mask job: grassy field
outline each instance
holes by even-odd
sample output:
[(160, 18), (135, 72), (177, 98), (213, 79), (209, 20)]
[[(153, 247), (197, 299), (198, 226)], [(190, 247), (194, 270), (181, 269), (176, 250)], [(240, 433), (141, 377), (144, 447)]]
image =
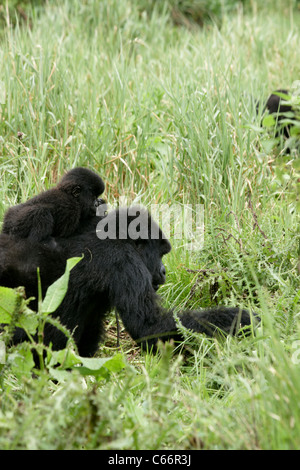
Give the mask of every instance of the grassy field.
[[(105, 198), (113, 205), (120, 201), (137, 202), (149, 207), (153, 204), (202, 204), (206, 231), (202, 250), (187, 250), (182, 240), (171, 239), (174, 250), (164, 259), (169, 277), (160, 291), (166, 305), (178, 308), (199, 308), (217, 304), (238, 305), (256, 311), (263, 320), (255, 335), (242, 339), (215, 340), (187, 333), (185, 345), (174, 354), (171, 346), (162, 347), (159, 355), (141, 354), (123, 330), (118, 349), (114, 314), (109, 318), (107, 342), (99, 348), (99, 358), (121, 357), (125, 365), (100, 376), (79, 374), (76, 368), (53, 381), (53, 371), (45, 369), (32, 375), (32, 366), (25, 350), (8, 348), (6, 364), (0, 366), (0, 449), (300, 449), (300, 398), (299, 175), (299, 150), (295, 144), (288, 154), (274, 139), (274, 130), (260, 128), (261, 116), (256, 114), (256, 104), (264, 101), (273, 90), (281, 88), (300, 90), (300, 9), (297, 1), (201, 2), (117, 0), (49, 1), (32, 8), (22, 1), (17, 17), (9, 7), (19, 2), (0, 2), (1, 25), (0, 40), (0, 221), (7, 208), (53, 186), (65, 170), (80, 165), (95, 169), (107, 183)], [(214, 4), (213, 17), (199, 7)]]

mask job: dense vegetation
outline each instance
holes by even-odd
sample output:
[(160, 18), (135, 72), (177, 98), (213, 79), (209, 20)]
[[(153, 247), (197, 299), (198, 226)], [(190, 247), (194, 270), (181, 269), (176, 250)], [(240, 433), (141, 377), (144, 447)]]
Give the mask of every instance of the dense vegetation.
[[(142, 354), (122, 330), (118, 348), (114, 315), (108, 319), (108, 339), (93, 362), (80, 359), (70, 344), (64, 364), (70, 371), (54, 367), (63, 357), (51, 353), (39, 372), (35, 370), (29, 346), (8, 347), (10, 328), (5, 332), (6, 358), (0, 366), (0, 449), (297, 449), (300, 445), (300, 386), (299, 189), (300, 165), (298, 139), (299, 123), (294, 122), (288, 152), (270, 120), (261, 128), (262, 104), (271, 92), (282, 87), (292, 91), (295, 108), (299, 114), (300, 78), (300, 10), (298, 1), (269, 0), (264, 2), (223, 0), (206, 1), (70, 0), (63, 2), (49, 0), (44, 2), (0, 2), (1, 28), (0, 65), (0, 221), (7, 208), (53, 186), (64, 171), (80, 164), (97, 170), (107, 184), (106, 197), (110, 203), (139, 202), (150, 208), (154, 204), (202, 205), (205, 231), (203, 249), (189, 250), (170, 234), (174, 250), (164, 259), (168, 274), (167, 284), (160, 289), (166, 305), (190, 308), (220, 304), (239, 305), (258, 312), (263, 322), (255, 335), (241, 339), (211, 339), (187, 333), (185, 345), (163, 346), (159, 355)], [(27, 310), (21, 293), (0, 291), (0, 309), (17, 301), (20, 315), (28, 315), (29, 331), (42, 328), (49, 302), (58, 294), (50, 292), (35, 320)]]

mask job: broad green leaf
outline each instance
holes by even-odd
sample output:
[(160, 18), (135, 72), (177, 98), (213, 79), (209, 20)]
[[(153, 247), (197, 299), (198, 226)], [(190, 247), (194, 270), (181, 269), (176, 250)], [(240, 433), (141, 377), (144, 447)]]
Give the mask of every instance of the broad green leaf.
[(83, 258), (81, 257), (73, 257), (75, 258), (68, 259), (67, 262), (65, 273), (57, 280), (47, 289), (46, 295), (42, 303), (42, 312), (48, 314), (53, 313), (59, 306), (64, 298), (68, 288), (68, 284), (70, 272), (73, 267)]
[(125, 362), (123, 357), (121, 354), (117, 354), (110, 358), (81, 358), (82, 366), (77, 368), (83, 376), (90, 375), (97, 377), (108, 378), (111, 372), (118, 372), (125, 367)]
[(30, 348), (30, 345), (26, 343), (22, 343), (16, 347), (15, 351), (8, 355), (7, 361), (11, 366), (12, 371), (17, 375), (24, 375), (30, 374), (35, 365), (33, 358), (32, 352)]
[[(120, 354), (116, 354), (115, 356), (108, 358), (88, 358), (80, 356), (73, 351), (66, 348), (59, 351), (52, 351), (49, 363), (49, 370), (62, 372), (66, 369), (72, 369), (77, 371), (84, 376), (91, 375), (97, 377), (108, 378), (111, 372), (118, 372), (125, 367), (124, 357)], [(61, 379), (65, 378), (65, 375), (61, 374)], [(60, 378), (59, 377), (56, 373), (56, 378)]]
[[(6, 324), (11, 322), (13, 313), (14, 313), (17, 304), (17, 300), (20, 298), (21, 294), (14, 289), (4, 287), (0, 287), (0, 323)], [(32, 311), (27, 307), (25, 299), (22, 298), (22, 302), (20, 304), (20, 310), (19, 314), (17, 318), (16, 326), (23, 328), (31, 334), (35, 334), (38, 324), (38, 320), (36, 317), (35, 312)]]
[(51, 353), (51, 357), (49, 362), (49, 366), (52, 367), (58, 365), (56, 364), (60, 364), (62, 368), (72, 368), (74, 365), (81, 364), (81, 358), (73, 351), (67, 348), (57, 351), (52, 351)]
[(13, 289), (5, 287), (0, 287), (0, 323), (10, 323), (11, 321), (11, 317), (14, 312), (16, 306), (16, 302), (19, 294)]
[(122, 354), (119, 353), (114, 356), (109, 358), (92, 358), (80, 357), (81, 362), (83, 366), (88, 368), (92, 370), (97, 370), (103, 367), (104, 367), (113, 372), (117, 372), (125, 367), (125, 363)]
[(56, 368), (49, 367), (48, 369), (50, 374), (51, 374), (52, 378), (60, 382), (63, 382), (67, 380), (70, 376), (70, 371), (60, 369)]
[(29, 334), (34, 335), (36, 332), (38, 325), (38, 319), (36, 313), (27, 308), (25, 308), (21, 315), (20, 315), (16, 324), (16, 326), (20, 327), (27, 331)]
[(262, 123), (264, 127), (272, 127), (276, 124), (276, 120), (274, 119), (273, 115), (269, 114), (263, 118), (263, 122)]

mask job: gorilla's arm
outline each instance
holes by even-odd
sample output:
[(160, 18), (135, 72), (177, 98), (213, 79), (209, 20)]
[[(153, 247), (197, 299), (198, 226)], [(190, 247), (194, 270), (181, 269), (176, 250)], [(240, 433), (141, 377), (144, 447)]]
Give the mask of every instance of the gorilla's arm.
[(52, 234), (54, 226), (54, 221), (53, 216), (51, 212), (48, 208), (41, 208), (37, 210), (31, 210), (31, 216), (26, 219), (28, 230), (28, 238), (33, 242), (48, 241)]
[(53, 230), (54, 224), (54, 220), (51, 211), (46, 207), (37, 207), (33, 205), (20, 204), (20, 205), (8, 209), (3, 222), (2, 233), (15, 235), (19, 238), (28, 238), (32, 241), (37, 242), (49, 238)]
[[(182, 341), (184, 338), (177, 326), (173, 311), (164, 309), (160, 304), (160, 299), (153, 288), (151, 282), (151, 276), (145, 267), (132, 262), (130, 266), (130, 272), (122, 272), (122, 285), (116, 279), (111, 281), (111, 285), (114, 286), (110, 293), (111, 297), (111, 304), (115, 306), (123, 322), (125, 328), (134, 340), (142, 346), (150, 348), (156, 344), (159, 339), (166, 341), (172, 339), (176, 341)], [(228, 334), (235, 334), (240, 328), (251, 324), (251, 318), (248, 312), (239, 308), (223, 307), (217, 307), (212, 309), (200, 310), (189, 310), (178, 313), (178, 318), (180, 322), (184, 327), (193, 331), (206, 334), (208, 336), (212, 336), (219, 330)]]

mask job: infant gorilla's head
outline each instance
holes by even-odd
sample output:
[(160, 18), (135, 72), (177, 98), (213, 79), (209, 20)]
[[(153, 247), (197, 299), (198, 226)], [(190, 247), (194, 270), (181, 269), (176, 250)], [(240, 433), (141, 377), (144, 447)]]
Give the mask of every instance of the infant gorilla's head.
[(95, 173), (87, 168), (77, 167), (67, 172), (58, 184), (56, 188), (72, 196), (76, 199), (80, 206), (82, 214), (82, 217), (87, 217), (95, 215), (97, 206), (105, 203), (104, 199), (99, 199), (98, 196), (104, 192), (105, 185), (102, 179)]

